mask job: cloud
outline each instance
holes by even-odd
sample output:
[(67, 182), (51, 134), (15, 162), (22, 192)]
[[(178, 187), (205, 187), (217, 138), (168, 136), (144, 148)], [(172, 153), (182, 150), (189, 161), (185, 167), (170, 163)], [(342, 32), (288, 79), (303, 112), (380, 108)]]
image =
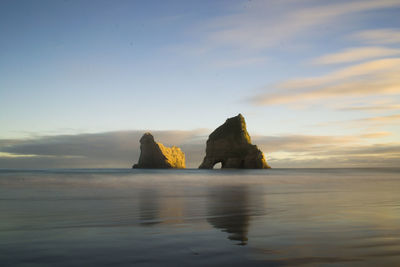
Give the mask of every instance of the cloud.
[(362, 134), (361, 136), (362, 138), (366, 138), (370, 139), (371, 138), (380, 138), (384, 137), (389, 136), (393, 133), (387, 132), (374, 132), (376, 133), (372, 133)]
[(397, 74), (400, 72), (400, 58), (386, 58), (367, 62), (340, 69), (322, 76), (289, 80), (281, 83), (276, 86), (279, 90), (278, 92), (261, 94), (251, 98), (251, 102), (256, 105), (285, 104), (318, 100), (340, 97), (378, 95), (391, 95), (400, 93), (400, 75)]
[(352, 1), (333, 3), (329, 2), (319, 2), (319, 6), (310, 6), (308, 1), (254, 1), (248, 2), (244, 7), (242, 4), (233, 10), (232, 14), (217, 18), (209, 21), (202, 26), (203, 30), (206, 34), (206, 38), (202, 50), (205, 51), (219, 47), (231, 47), (243, 49), (260, 50), (274, 46), (298, 36), (315, 27), (320, 27), (326, 23), (343, 21), (343, 16), (350, 15), (355, 13), (400, 6), (400, 2), (395, 0), (383, 0), (379, 1)]
[(24, 158), (35, 157), (38, 155), (30, 154), (17, 154), (5, 152), (0, 152), (0, 158)]
[(388, 58), (386, 59), (380, 59), (346, 67), (335, 71), (323, 76), (307, 78), (298, 79), (285, 82), (281, 84), (282, 88), (292, 89), (322, 86), (349, 79), (359, 77), (364, 79), (368, 75), (384, 74), (390, 71), (399, 71), (400, 67), (400, 58)]
[(261, 147), (263, 151), (271, 153), (272, 152), (278, 152), (282, 151), (287, 152), (308, 152), (312, 150), (317, 150), (324, 149), (328, 146), (350, 143), (355, 142), (360, 139), (356, 136), (321, 136), (299, 135), (285, 135), (281, 136), (255, 136), (252, 138), (253, 142)]
[(390, 105), (368, 105), (360, 106), (346, 107), (338, 108), (338, 110), (349, 111), (381, 111), (396, 110), (400, 110), (400, 105), (394, 104)]
[[(139, 139), (145, 131), (120, 131), (92, 134), (46, 136), (32, 139), (6, 140), (0, 140), (0, 168), (58, 168), (77, 167), (81, 168), (92, 167), (115, 167), (128, 168), (138, 161), (140, 150)], [(188, 143), (192, 144), (192, 150), (195, 148), (200, 150), (200, 146), (194, 146), (204, 139), (204, 129), (189, 131), (151, 131), (157, 141), (169, 146), (175, 145), (184, 147)], [(197, 161), (197, 155), (202, 155), (203, 151), (196, 151), (199, 153), (192, 153)], [(188, 162), (193, 162), (190, 155), (186, 155)]]
[(293, 135), (271, 136), (255, 136), (252, 138), (254, 143), (260, 146), (265, 153), (284, 152), (317, 153), (322, 156), (326, 151), (329, 155), (331, 151), (336, 151), (336, 149), (341, 150), (343, 146), (363, 147), (364, 139), (373, 139), (385, 137), (392, 134), (388, 132), (373, 132), (359, 135), (331, 136), (328, 135), (324, 136), (310, 135)]
[(350, 122), (365, 122), (382, 123), (390, 123), (400, 121), (400, 114), (392, 114), (394, 115), (380, 116), (371, 117), (360, 119), (353, 120)]
[(394, 156), (396, 157), (400, 157), (400, 144), (396, 143), (392, 144), (377, 144), (365, 146), (360, 146), (346, 147), (343, 149), (329, 152), (329, 155), (341, 155), (345, 154), (349, 155), (350, 154), (354, 155), (367, 156), (367, 155), (382, 156), (389, 158)]
[(384, 137), (390, 133), (375, 133), (365, 134), (358, 136), (321, 136), (299, 135), (273, 136), (260, 136), (253, 138), (255, 143), (257, 143), (265, 153), (270, 164), (274, 167), (394, 167), (399, 166), (400, 162), (400, 143), (365, 144), (362, 138), (372, 139)]
[(326, 55), (317, 58), (313, 60), (313, 64), (332, 64), (345, 63), (364, 60), (368, 59), (384, 57), (388, 56), (392, 56), (400, 54), (400, 49), (396, 49), (381, 47), (358, 47), (354, 48), (348, 48), (340, 52)]
[(353, 38), (360, 39), (368, 43), (373, 44), (399, 44), (400, 42), (400, 30), (398, 29), (376, 29), (372, 30), (369, 30), (361, 31), (357, 33), (353, 34)]
[[(31, 139), (9, 140), (0, 140), (0, 168), (129, 168), (138, 160), (140, 151), (139, 140), (144, 131), (120, 131), (92, 134), (48, 136)], [(258, 145), (265, 154), (273, 167), (292, 167), (299, 166), (300, 162), (302, 167), (370, 166), (364, 165), (364, 161), (370, 163), (369, 157), (380, 159), (378, 161), (388, 167), (390, 162), (398, 162), (400, 158), (399, 148), (400, 144), (396, 143), (371, 145), (364, 143), (369, 140), (385, 137), (390, 134), (385, 132), (376, 132), (350, 136), (322, 136), (300, 135), (264, 136), (252, 136), (253, 143)], [(191, 131), (152, 131), (156, 139), (168, 146), (175, 145), (181, 147), (186, 156), (187, 168), (197, 168), (205, 155), (206, 141), (206, 135), (211, 131), (201, 130)], [(382, 159), (388, 159), (387, 163)]]
[(322, 126), (322, 127), (335, 125), (346, 126), (353, 128), (361, 129), (363, 127), (370, 131), (373, 129), (377, 130), (376, 129), (382, 126), (392, 125), (397, 126), (399, 121), (400, 121), (400, 114), (391, 114), (393, 115), (378, 116), (368, 117), (356, 119), (348, 120), (332, 121), (315, 124), (314, 126)]
[(377, 167), (375, 168), (388, 167), (395, 167), (400, 166), (400, 156), (389, 158), (383, 157), (379, 155), (377, 156), (366, 155), (368, 156), (359, 156), (353, 155), (349, 157), (345, 155), (341, 155), (342, 156), (318, 157), (304, 158), (300, 156), (298, 157), (293, 156), (286, 158), (273, 158), (269, 159), (269, 163), (273, 166), (277, 168), (353, 168), (360, 168), (358, 167), (370, 168)]

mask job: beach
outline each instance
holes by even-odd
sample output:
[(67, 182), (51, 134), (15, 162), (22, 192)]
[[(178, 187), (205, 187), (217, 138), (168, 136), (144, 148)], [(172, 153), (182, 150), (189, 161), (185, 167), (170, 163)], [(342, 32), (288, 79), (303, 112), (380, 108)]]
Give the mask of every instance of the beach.
[(88, 169), (0, 170), (0, 266), (222, 266), (283, 266), (287, 265), (368, 266), (394, 266), (400, 262), (400, 169), (390, 168), (371, 169), (281, 169), (259, 170), (202, 170), (192, 169), (174, 170)]

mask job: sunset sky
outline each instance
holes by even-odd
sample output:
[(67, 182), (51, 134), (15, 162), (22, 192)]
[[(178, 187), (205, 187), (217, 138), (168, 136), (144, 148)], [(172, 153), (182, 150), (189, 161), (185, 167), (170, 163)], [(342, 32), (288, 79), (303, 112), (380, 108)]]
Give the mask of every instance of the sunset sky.
[(304, 0), (258, 1), (254, 0), (236, 1), (55, 1), (2, 0), (0, 8), (0, 168), (129, 167), (139, 158), (139, 137), (146, 131), (151, 131), (157, 141), (181, 147), (186, 154), (188, 167), (198, 167), (204, 154), (206, 137), (227, 118), (240, 113), (244, 115), (252, 141), (262, 149), (271, 167), (400, 167), (400, 0), (322, 1)]

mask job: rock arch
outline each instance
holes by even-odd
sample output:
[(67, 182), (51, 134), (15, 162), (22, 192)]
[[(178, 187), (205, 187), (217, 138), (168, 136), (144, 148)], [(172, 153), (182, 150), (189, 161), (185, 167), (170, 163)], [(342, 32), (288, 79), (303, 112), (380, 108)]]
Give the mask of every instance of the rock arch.
[(201, 169), (212, 169), (217, 162), (221, 162), (223, 168), (234, 168), (257, 169), (270, 168), (266, 161), (262, 152), (256, 145), (252, 145), (251, 140), (246, 128), (246, 124), (243, 116), (240, 114), (235, 117), (227, 119), (226, 122), (211, 133), (207, 141), (206, 150), (206, 155), (202, 163), (199, 167)]

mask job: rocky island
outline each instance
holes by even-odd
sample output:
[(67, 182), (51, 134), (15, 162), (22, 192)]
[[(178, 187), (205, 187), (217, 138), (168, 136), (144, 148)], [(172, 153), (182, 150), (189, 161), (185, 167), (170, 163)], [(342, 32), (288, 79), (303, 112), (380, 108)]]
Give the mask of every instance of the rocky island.
[(220, 162), (221, 164), (221, 168), (232, 168), (255, 169), (265, 169), (270, 167), (267, 163), (261, 150), (255, 145), (251, 144), (251, 140), (246, 128), (246, 124), (243, 116), (240, 114), (235, 117), (228, 118), (225, 123), (212, 132), (209, 136), (206, 146), (206, 155), (202, 163), (199, 167), (201, 169), (212, 169), (214, 165)]
[(155, 142), (154, 138), (152, 134), (147, 132), (141, 137), (140, 142), (140, 149), (141, 151), (138, 163), (134, 164), (132, 168), (185, 168), (185, 155), (180, 148), (174, 146), (170, 148), (171, 147), (165, 147), (162, 143)]

